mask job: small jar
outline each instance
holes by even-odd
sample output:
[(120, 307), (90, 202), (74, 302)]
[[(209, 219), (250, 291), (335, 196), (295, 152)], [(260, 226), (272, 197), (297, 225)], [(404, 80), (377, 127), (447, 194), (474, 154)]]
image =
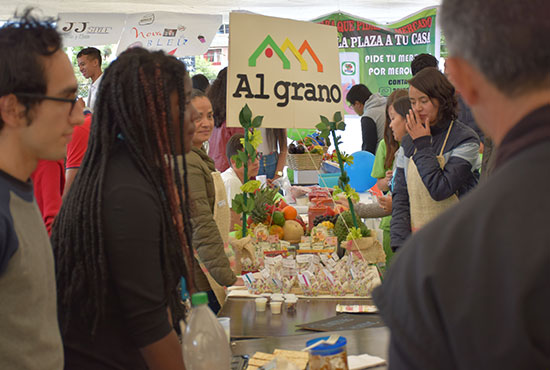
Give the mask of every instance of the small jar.
[[(347, 341), (345, 337), (340, 336), (337, 342), (331, 345), (327, 344), (321, 344), (309, 350), (309, 370), (349, 370), (347, 359), (347, 352), (346, 347)], [(306, 343), (307, 347), (319, 341), (328, 339), (330, 337), (323, 337), (319, 338), (313, 339)]]

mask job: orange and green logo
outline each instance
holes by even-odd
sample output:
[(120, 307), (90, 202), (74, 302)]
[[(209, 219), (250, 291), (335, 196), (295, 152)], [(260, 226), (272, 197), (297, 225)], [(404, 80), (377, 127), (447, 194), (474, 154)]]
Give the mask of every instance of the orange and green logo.
[(248, 67), (255, 67), (257, 60), (263, 52), (267, 58), (273, 57), (274, 53), (281, 59), (283, 65), (283, 69), (291, 69), (291, 61), (286, 57), (285, 53), (288, 48), (300, 64), (301, 70), (308, 71), (308, 65), (304, 57), (304, 52), (307, 51), (316, 64), (317, 70), (319, 72), (323, 72), (323, 65), (309, 44), (307, 40), (303, 42), (299, 49), (296, 48), (291, 41), (287, 37), (280, 47), (276, 44), (272, 37), (268, 35), (249, 58), (248, 63)]

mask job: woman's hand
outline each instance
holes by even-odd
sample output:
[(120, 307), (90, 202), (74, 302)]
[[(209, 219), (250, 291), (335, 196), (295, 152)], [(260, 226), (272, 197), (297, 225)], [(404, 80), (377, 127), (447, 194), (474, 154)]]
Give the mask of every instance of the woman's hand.
[(382, 196), (378, 196), (377, 199), (379, 204), (381, 208), (387, 212), (390, 212), (392, 209), (392, 198), (391, 194), (387, 194), (389, 195)]
[(384, 178), (386, 183), (386, 187), (389, 189), (392, 179), (393, 175), (393, 171), (392, 170), (388, 170), (387, 172), (386, 170), (386, 177)]
[(406, 129), (408, 133), (411, 137), (414, 140), (420, 137), (426, 136), (430, 136), (431, 134), (428, 118), (426, 118), (425, 122), (421, 122), (421, 120), (417, 113), (414, 110), (410, 109), (406, 117)]
[(378, 179), (377, 182), (378, 187), (381, 191), (385, 192), (389, 190), (389, 185), (390, 185), (393, 174), (393, 171), (389, 170), (387, 171), (386, 172), (386, 176), (383, 178)]

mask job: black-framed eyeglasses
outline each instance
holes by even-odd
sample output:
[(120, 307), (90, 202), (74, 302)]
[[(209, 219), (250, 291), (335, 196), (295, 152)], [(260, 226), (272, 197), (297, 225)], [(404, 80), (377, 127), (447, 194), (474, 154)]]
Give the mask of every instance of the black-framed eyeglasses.
[(71, 105), (70, 113), (72, 113), (74, 107), (80, 98), (78, 96), (73, 99), (57, 97), (50, 96), (42, 94), (30, 93), (15, 93), (14, 95), (18, 97), (25, 97), (38, 99), (43, 100), (49, 100), (63, 102), (70, 103)]

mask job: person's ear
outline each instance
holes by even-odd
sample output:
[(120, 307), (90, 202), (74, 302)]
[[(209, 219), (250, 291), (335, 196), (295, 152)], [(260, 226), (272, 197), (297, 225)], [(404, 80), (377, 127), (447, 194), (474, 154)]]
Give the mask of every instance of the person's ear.
[(467, 61), (461, 58), (455, 57), (450, 57), (446, 59), (446, 69), (448, 74), (448, 78), (455, 87), (455, 88), (460, 94), (468, 106), (476, 105), (479, 101), (479, 90), (482, 79), (480, 72)]
[(10, 94), (0, 97), (0, 115), (5, 125), (15, 127), (20, 124), (25, 116), (26, 110), (24, 106), (18, 101), (17, 97), (13, 94)]

